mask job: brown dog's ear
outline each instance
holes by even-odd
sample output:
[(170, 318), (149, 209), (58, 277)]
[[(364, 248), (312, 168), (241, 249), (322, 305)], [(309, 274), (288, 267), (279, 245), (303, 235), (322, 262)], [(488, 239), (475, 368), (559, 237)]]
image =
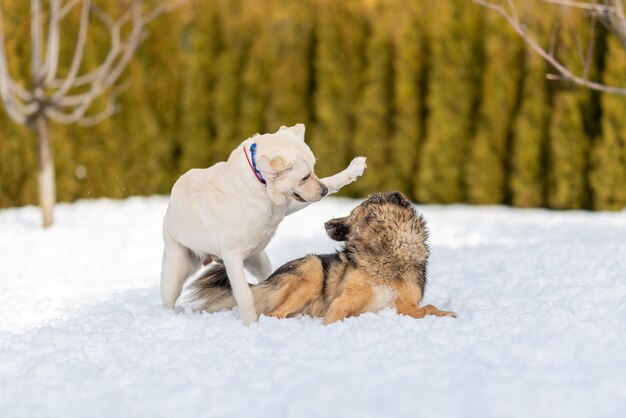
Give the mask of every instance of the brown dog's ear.
[(346, 240), (351, 228), (347, 221), (348, 217), (338, 218), (327, 221), (324, 225), (327, 233), (330, 238), (336, 241), (344, 241)]
[(290, 169), (293, 165), (288, 163), (280, 156), (275, 157), (270, 160), (265, 156), (261, 156), (256, 163), (257, 168), (264, 176), (268, 176), (272, 178), (276, 177), (280, 172)]
[(413, 206), (412, 205), (411, 201), (406, 198), (401, 192), (392, 192), (387, 194), (387, 198), (389, 202), (394, 203), (405, 208), (409, 208)]

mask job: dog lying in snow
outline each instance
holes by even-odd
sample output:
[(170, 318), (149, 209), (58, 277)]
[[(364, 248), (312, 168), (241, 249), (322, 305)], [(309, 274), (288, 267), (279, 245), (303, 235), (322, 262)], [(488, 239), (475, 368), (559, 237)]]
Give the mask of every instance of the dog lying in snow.
[[(456, 317), (456, 313), (440, 310), (432, 305), (420, 306), (426, 283), (426, 268), (429, 252), (427, 242), (427, 229), (422, 216), (417, 214), (411, 202), (399, 192), (375, 194), (353, 210), (349, 216), (328, 221), (324, 226), (331, 239), (345, 242), (343, 249), (334, 254), (322, 255), (311, 255), (286, 263), (261, 284), (252, 286), (252, 292), (257, 312), (282, 318), (303, 314), (324, 317), (324, 323), (329, 324), (349, 316), (355, 316), (368, 311), (374, 312), (387, 307), (394, 307), (398, 313), (420, 318), (429, 315)], [(199, 303), (199, 308), (211, 312), (236, 306), (227, 270), (223, 265), (218, 264), (213, 266), (191, 285), (192, 299)]]
[(264, 250), (284, 217), (297, 211), (352, 182), (365, 171), (365, 157), (356, 157), (346, 170), (321, 180), (314, 173), (315, 157), (304, 141), (305, 129), (303, 123), (290, 127), (282, 127), (273, 134), (256, 135), (246, 140), (231, 153), (227, 161), (218, 163), (206, 169), (193, 169), (181, 176), (173, 187), (163, 225), (164, 248), (161, 277), (161, 294), (164, 307), (173, 309), (186, 279), (198, 271), (200, 266), (213, 260), (220, 261), (228, 275), (233, 296), (239, 307), (241, 319), (248, 325), (258, 319), (252, 295), (244, 274), (244, 267), (260, 281), (267, 279), (273, 269)]

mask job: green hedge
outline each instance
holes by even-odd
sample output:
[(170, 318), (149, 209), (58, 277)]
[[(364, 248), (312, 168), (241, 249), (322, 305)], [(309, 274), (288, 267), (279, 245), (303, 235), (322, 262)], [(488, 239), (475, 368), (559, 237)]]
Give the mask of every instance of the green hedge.
[[(145, 195), (168, 192), (176, 178), (192, 167), (205, 167), (226, 158), (232, 149), (248, 136), (298, 122), (307, 124), (307, 139), (318, 159), (317, 172), (324, 177), (345, 167), (356, 154), (368, 156), (368, 171), (359, 181), (344, 191), (355, 197), (380, 190), (399, 189), (418, 202), (491, 204), (568, 209), (619, 210), (626, 206), (626, 97), (600, 95), (563, 82), (545, 80), (551, 70), (540, 58), (528, 50), (501, 18), (465, 0), (194, 0), (179, 11), (161, 17), (151, 25), (149, 35), (126, 75), (133, 82), (121, 99), (122, 111), (103, 123), (89, 128), (53, 125), (59, 200), (70, 201), (83, 197)], [(36, 145), (31, 132), (16, 125), (0, 111), (0, 207), (36, 203)], [(544, 46), (554, 37), (552, 23), (559, 21), (556, 53), (565, 63), (580, 70), (578, 34), (588, 36), (588, 18), (561, 8), (527, 2), (520, 12)], [(28, 1), (4, 0), (7, 46), (12, 72), (28, 79)], [(626, 53), (612, 37), (598, 30), (592, 75), (614, 85), (626, 82)], [(107, 33), (93, 27), (85, 59), (85, 69), (94, 67), (107, 51)], [(61, 45), (64, 52), (71, 55), (73, 45), (68, 36)]]

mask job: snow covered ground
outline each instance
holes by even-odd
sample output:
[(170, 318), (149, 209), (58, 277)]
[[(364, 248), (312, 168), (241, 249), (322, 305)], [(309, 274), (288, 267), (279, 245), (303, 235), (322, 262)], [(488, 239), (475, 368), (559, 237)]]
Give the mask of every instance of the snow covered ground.
[[(57, 207), (57, 223), (51, 230), (40, 230), (37, 208), (0, 210), (0, 417), (14, 417), (339, 417), (626, 417), (626, 213), (557, 212), (495, 208), (420, 206), (430, 224), (432, 252), (425, 302), (458, 312), (458, 319), (430, 317), (419, 321), (387, 311), (365, 315), (326, 327), (319, 320), (306, 317), (284, 320), (265, 317), (247, 329), (230, 311), (213, 314), (165, 311), (161, 308), (158, 289), (161, 249), (160, 226), (167, 202), (162, 196), (118, 201), (98, 200)], [(268, 250), (275, 266), (306, 253), (332, 250), (337, 245), (324, 235), (323, 221), (347, 213), (358, 201), (329, 198), (285, 220)]]

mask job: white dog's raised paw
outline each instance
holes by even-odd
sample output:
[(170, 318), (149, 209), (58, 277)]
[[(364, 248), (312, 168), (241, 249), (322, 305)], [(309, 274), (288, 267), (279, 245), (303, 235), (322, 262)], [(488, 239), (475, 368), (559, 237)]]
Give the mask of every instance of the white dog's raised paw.
[(365, 157), (360, 156), (354, 158), (347, 169), (347, 173), (349, 177), (349, 181), (353, 181), (357, 178), (363, 174), (367, 166)]

